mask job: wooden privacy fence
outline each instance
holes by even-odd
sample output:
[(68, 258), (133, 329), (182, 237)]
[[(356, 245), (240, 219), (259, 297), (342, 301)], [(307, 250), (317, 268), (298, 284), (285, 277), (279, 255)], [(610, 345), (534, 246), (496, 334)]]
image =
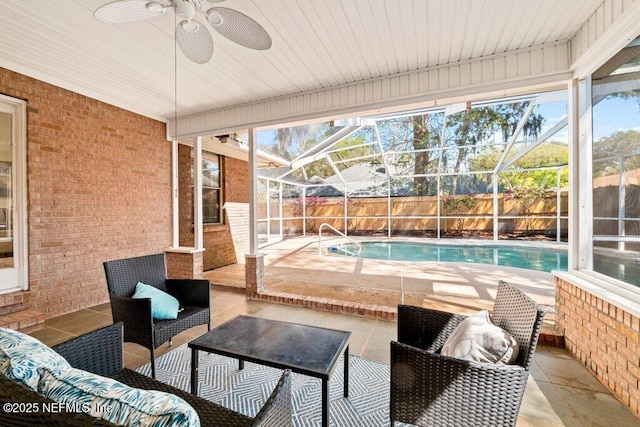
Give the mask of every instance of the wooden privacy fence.
[[(371, 198), (351, 198), (346, 201), (345, 209), (345, 198), (317, 199), (303, 211), (300, 200), (283, 200), (281, 216), (278, 202), (270, 203), (268, 216), (266, 203), (260, 203), (258, 209), (259, 218), (263, 220), (262, 228), (267, 227), (266, 218), (273, 231), (277, 223), (282, 225), (284, 234), (299, 234), (303, 232), (303, 213), (306, 220), (305, 233), (317, 232), (321, 223), (327, 223), (340, 230), (346, 230), (351, 233), (360, 232), (365, 233), (388, 231), (389, 223), (393, 232), (419, 233), (438, 231), (438, 198), (434, 196), (411, 196), (413, 197)], [(500, 233), (521, 232), (556, 234), (559, 218), (565, 222), (568, 212), (568, 203), (566, 190), (557, 197), (520, 199), (513, 198), (508, 194), (499, 194), (497, 199), (498, 224)], [(492, 232), (494, 225), (494, 199), (492, 193), (473, 196), (441, 196), (440, 201), (440, 231), (452, 233), (465, 231)], [(566, 223), (562, 228), (566, 229)]]

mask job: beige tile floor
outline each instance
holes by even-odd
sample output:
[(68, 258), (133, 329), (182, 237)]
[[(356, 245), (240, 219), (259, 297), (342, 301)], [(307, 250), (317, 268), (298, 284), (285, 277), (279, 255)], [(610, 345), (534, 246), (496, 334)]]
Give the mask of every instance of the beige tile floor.
[[(640, 426), (640, 422), (601, 385), (585, 368), (563, 349), (540, 346), (537, 351), (518, 420), (518, 427), (533, 426)], [(243, 293), (213, 286), (211, 295), (212, 327), (240, 314), (246, 314), (261, 317), (351, 330), (350, 353), (382, 362), (389, 362), (389, 342), (396, 338), (396, 323), (324, 312), (257, 301), (247, 301)], [(31, 334), (50, 346), (108, 324), (112, 322), (109, 304), (103, 304), (47, 320), (43, 329)], [(125, 343), (125, 366), (135, 369), (149, 361), (148, 350), (135, 344)], [(175, 337), (172, 348), (165, 344), (156, 352), (159, 356), (206, 331), (205, 326), (190, 329)]]

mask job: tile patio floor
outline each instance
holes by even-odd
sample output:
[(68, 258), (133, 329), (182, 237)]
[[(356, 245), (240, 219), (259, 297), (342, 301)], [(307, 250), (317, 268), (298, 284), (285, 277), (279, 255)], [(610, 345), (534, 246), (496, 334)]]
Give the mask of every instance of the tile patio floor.
[[(563, 349), (539, 346), (537, 351), (517, 425), (521, 427), (528, 426), (640, 426), (640, 422), (601, 385), (585, 368)], [(389, 362), (389, 342), (396, 338), (396, 323), (325, 312), (319, 312), (308, 309), (274, 304), (258, 301), (247, 301), (243, 293), (214, 286), (211, 293), (212, 327), (240, 314), (246, 314), (261, 317), (351, 330), (350, 353), (370, 359), (385, 362)], [(112, 319), (109, 304), (102, 304), (47, 320), (43, 329), (31, 334), (48, 345), (54, 345), (68, 339), (111, 323)], [(125, 366), (134, 369), (148, 362), (148, 350), (136, 344), (125, 343)], [(174, 338), (173, 348), (164, 343), (155, 354), (160, 355), (188, 341), (206, 331), (206, 326), (200, 326), (184, 332)]]

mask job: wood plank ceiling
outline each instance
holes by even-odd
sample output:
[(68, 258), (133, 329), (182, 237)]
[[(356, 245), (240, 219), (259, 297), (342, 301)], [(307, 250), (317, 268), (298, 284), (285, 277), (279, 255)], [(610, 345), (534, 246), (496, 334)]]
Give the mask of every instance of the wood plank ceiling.
[[(146, 21), (115, 25), (98, 22), (92, 12), (109, 0), (0, 0), (0, 66), (162, 121), (175, 116), (176, 91), (179, 116), (386, 76), (569, 40), (602, 0), (271, 0), (228, 0), (217, 5), (235, 9), (257, 20), (271, 35), (274, 44), (268, 51), (253, 51), (234, 44), (211, 30), (215, 46), (213, 59), (205, 65), (192, 64), (178, 51), (177, 68), (174, 62), (175, 47), (173, 40), (174, 14), (170, 12)], [(178, 85), (174, 85), (176, 68)]]

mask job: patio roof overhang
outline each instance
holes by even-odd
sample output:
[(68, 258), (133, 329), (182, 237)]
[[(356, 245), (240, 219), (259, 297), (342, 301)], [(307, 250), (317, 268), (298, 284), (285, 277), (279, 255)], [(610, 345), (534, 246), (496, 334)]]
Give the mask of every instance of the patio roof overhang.
[(214, 34), (215, 53), (212, 61), (203, 65), (192, 64), (179, 54), (174, 62), (173, 16), (170, 12), (148, 21), (114, 25), (97, 22), (91, 14), (108, 0), (53, 2), (5, 0), (0, 18), (0, 66), (155, 119), (169, 122), (168, 139), (228, 133), (244, 129), (382, 113), (480, 99), (506, 96), (565, 86), (571, 78), (587, 76), (640, 33), (640, 4), (610, 0), (528, 1), (495, 0), (484, 2), (465, 0), (461, 2), (412, 0), (397, 2), (346, 0), (335, 2), (299, 1), (293, 8), (283, 0), (260, 3), (229, 0), (224, 5), (251, 16), (267, 29), (273, 40), (273, 48), (258, 52), (240, 47)]

